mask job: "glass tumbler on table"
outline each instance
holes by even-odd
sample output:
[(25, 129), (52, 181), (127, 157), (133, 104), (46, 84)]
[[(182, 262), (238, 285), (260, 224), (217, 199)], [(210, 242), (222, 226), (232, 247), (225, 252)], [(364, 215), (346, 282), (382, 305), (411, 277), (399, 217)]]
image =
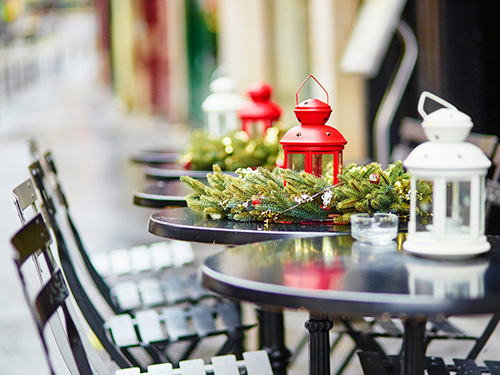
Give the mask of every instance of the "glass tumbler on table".
[(398, 216), (394, 214), (384, 213), (375, 213), (372, 218), (368, 213), (362, 213), (360, 214), (355, 214), (351, 216), (351, 233), (353, 238), (366, 243), (377, 244), (384, 244), (389, 243), (397, 237), (398, 231)]

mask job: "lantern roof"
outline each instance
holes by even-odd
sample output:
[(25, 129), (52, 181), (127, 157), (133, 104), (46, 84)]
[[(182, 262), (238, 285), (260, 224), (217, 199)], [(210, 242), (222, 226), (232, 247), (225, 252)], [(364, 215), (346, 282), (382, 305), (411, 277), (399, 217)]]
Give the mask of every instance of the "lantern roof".
[[(403, 163), (406, 168), (416, 170), (426, 170), (430, 171), (434, 170), (445, 171), (449, 170), (454, 172), (486, 169), (492, 164), (481, 149), (473, 144), (468, 142), (464, 142), (470, 132), (473, 124), (469, 116), (459, 111), (451, 104), (431, 93), (424, 91), (421, 95), (418, 106), (418, 110), (424, 119), (422, 126), (429, 141), (418, 146), (411, 152)], [(446, 107), (428, 114), (424, 111), (424, 101), (429, 98)]]
[(320, 100), (316, 99), (308, 99), (296, 105), (295, 110), (300, 110), (319, 111), (317, 110), (326, 111), (332, 111), (330, 105)]
[(279, 143), (285, 146), (343, 146), (348, 143), (341, 133), (336, 129), (328, 125), (318, 124), (320, 125), (299, 125), (290, 129), (282, 138)]
[(272, 87), (268, 84), (264, 82), (254, 82), (248, 86), (246, 91), (249, 97), (254, 101), (269, 101), (272, 93)]
[(446, 171), (475, 170), (486, 169), (490, 167), (491, 162), (480, 148), (469, 142), (425, 142), (414, 149), (405, 160), (403, 163), (405, 167), (411, 170), (435, 170)]
[[(459, 111), (456, 107), (437, 96), (431, 93), (424, 91), (421, 95), (418, 106), (418, 110), (423, 118), (422, 126), (425, 134), (429, 141), (440, 142), (458, 142), (465, 141), (473, 125), (471, 118), (464, 113)], [(429, 98), (444, 106), (444, 108), (439, 109), (429, 114), (425, 112), (424, 107), (425, 100)]]
[[(328, 103), (329, 99), (329, 96), (327, 91), (313, 75), (309, 75), (303, 82), (299, 88), (296, 93), (296, 105), (294, 112), (299, 122), (303, 125), (322, 124), (326, 124), (326, 123), (330, 116), (332, 111), (331, 107)], [(313, 78), (320, 87), (324, 90), (327, 99), (327, 103), (317, 99), (309, 99), (305, 100), (300, 103), (298, 101), (298, 96), (301, 89), (309, 78)]]
[(236, 86), (235, 81), (228, 77), (219, 77), (212, 81), (209, 87), (212, 93), (204, 100), (201, 106), (203, 111), (208, 112), (223, 112), (236, 111), (241, 107), (245, 100), (239, 95), (234, 92)]
[(331, 106), (317, 99), (308, 99), (296, 105), (294, 112), (298, 120), (302, 125), (325, 124), (328, 120), (332, 112)]
[(256, 82), (248, 86), (247, 93), (250, 97), (252, 99), (243, 103), (243, 104), (237, 112), (237, 115), (243, 120), (250, 120), (269, 119), (273, 121), (277, 121), (281, 115), (282, 110), (280, 106), (270, 100), (272, 91), (272, 87), (266, 83), (262, 82)]

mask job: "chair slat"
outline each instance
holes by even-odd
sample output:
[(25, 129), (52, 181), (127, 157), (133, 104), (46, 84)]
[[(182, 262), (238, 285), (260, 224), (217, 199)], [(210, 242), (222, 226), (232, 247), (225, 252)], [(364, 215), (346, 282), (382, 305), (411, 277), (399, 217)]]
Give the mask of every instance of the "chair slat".
[(182, 282), (176, 278), (170, 277), (162, 281), (164, 291), (165, 291), (167, 301), (171, 304), (188, 301), (190, 297), (186, 293)]
[(484, 362), (486, 367), (487, 367), (490, 372), (491, 375), (500, 375), (500, 362), (498, 361), (489, 361), (485, 360)]
[(268, 354), (265, 350), (258, 350), (260, 351), (243, 352), (243, 356), (245, 363), (248, 375), (273, 375), (273, 373)]
[(36, 201), (37, 197), (34, 187), (33, 181), (30, 179), (28, 179), (13, 189), (13, 193), (17, 199), (19, 203), (22, 210), (24, 210), (31, 205)]
[(115, 375), (140, 375), (140, 369), (136, 367), (133, 368), (121, 369), (115, 371)]
[(192, 315), (191, 316), (197, 334), (202, 337), (209, 336), (214, 334), (218, 331), (215, 325), (215, 321), (213, 317), (213, 311), (208, 308), (208, 307), (200, 305), (194, 305), (191, 310)]
[(205, 375), (205, 367), (203, 359), (192, 359), (194, 360), (190, 360), (180, 361), (179, 364), (182, 374), (183, 375)]
[(241, 326), (241, 319), (237, 307), (234, 303), (228, 302), (221, 302), (218, 306), (218, 310), (221, 314), (222, 320), (228, 329), (236, 329)]
[(41, 214), (38, 214), (23, 227), (12, 237), (11, 242), (17, 250), (19, 254), (19, 264), (21, 264), (34, 253), (38, 250), (45, 249), (52, 243), (52, 240)]
[(64, 304), (66, 299), (69, 295), (68, 289), (63, 277), (61, 270), (57, 270), (46, 285), (42, 289), (36, 297), (35, 304), (43, 327), (44, 326), (57, 309)]
[(114, 286), (113, 291), (120, 307), (124, 310), (131, 310), (140, 307), (142, 304), (140, 298), (138, 286), (134, 281), (127, 281), (118, 283)]
[(439, 330), (444, 332), (450, 335), (459, 336), (470, 336), (465, 333), (453, 325), (447, 320), (443, 320), (441, 321), (432, 321), (432, 325)]
[(122, 347), (126, 347), (138, 345), (139, 341), (135, 332), (133, 320), (131, 316), (127, 314), (123, 314), (119, 315), (113, 316), (108, 320), (108, 325), (114, 341), (116, 345)]
[(112, 275), (111, 268), (111, 266), (109, 258), (109, 254), (106, 252), (100, 252), (92, 254), (91, 258), (92, 264), (97, 271), (100, 275), (105, 277), (110, 276)]
[(135, 319), (142, 341), (146, 343), (157, 342), (166, 340), (166, 336), (163, 332), (161, 325), (160, 318), (157, 312), (153, 310), (144, 310), (136, 313)]
[(212, 357), (211, 361), (214, 367), (214, 371), (215, 375), (239, 375), (238, 367), (235, 355), (228, 355)]
[(185, 282), (189, 288), (190, 292), (189, 294), (193, 300), (198, 300), (204, 298), (213, 296), (213, 294), (206, 289), (201, 286), (196, 277), (198, 275), (194, 274), (189, 277), (189, 279)]
[(121, 275), (128, 274), (132, 272), (132, 267), (130, 263), (129, 253), (127, 249), (121, 249), (117, 250), (114, 250), (109, 253), (112, 270), (114, 275)]
[(161, 285), (158, 279), (147, 278), (149, 279), (140, 279), (138, 282), (138, 287), (142, 301), (145, 306), (150, 306), (162, 304), (165, 302), (165, 296), (163, 293)]
[(173, 371), (173, 367), (171, 363), (164, 363), (166, 364), (161, 364), (149, 365), (147, 369), (148, 369), (148, 375), (172, 375)]
[(152, 265), (155, 270), (158, 270), (163, 268), (172, 267), (172, 261), (171, 248), (170, 241), (163, 241), (149, 245), (149, 248), (151, 256), (154, 261)]
[(445, 363), (443, 359), (439, 357), (426, 357), (425, 361), (426, 365), (426, 368), (428, 375), (449, 375), (449, 372)]
[(479, 368), (472, 359), (453, 359), (453, 360), (456, 365), (456, 369), (457, 375), (481, 375), (481, 371)]
[(377, 319), (377, 323), (388, 333), (393, 336), (397, 337), (402, 335), (402, 332), (395, 324), (391, 319), (387, 320), (381, 319)]
[(151, 262), (149, 247), (145, 245), (141, 246), (137, 246), (129, 249), (129, 256), (131, 261), (132, 269), (133, 273), (138, 273), (148, 271), (152, 269), (152, 260)]
[(173, 264), (175, 267), (179, 267), (185, 264), (193, 262), (195, 258), (191, 243), (186, 242), (176, 241), (172, 243), (172, 252)]
[(387, 369), (383, 363), (380, 354), (377, 352), (358, 351), (358, 355), (359, 359), (362, 366), (363, 372), (366, 375), (388, 375)]
[(192, 331), (188, 327), (186, 319), (186, 314), (181, 307), (170, 307), (162, 309), (162, 317), (164, 320), (167, 330), (168, 337), (172, 341), (176, 341), (182, 338), (190, 337), (194, 335)]

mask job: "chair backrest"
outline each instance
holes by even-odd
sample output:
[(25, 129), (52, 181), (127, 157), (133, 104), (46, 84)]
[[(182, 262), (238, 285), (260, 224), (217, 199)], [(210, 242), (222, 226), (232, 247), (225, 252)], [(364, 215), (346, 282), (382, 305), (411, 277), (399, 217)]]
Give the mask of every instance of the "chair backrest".
[(27, 207), (32, 207), (34, 216), (38, 213), (35, 203), (37, 197), (33, 183), (31, 179), (28, 179), (13, 189), (14, 203), (20, 220), (22, 225), (25, 225), (27, 221), (24, 211)]
[[(121, 368), (127, 368), (141, 365), (126, 351), (123, 352), (117, 349), (107, 336), (103, 329), (104, 321), (102, 317), (93, 304), (82, 285), (70, 256), (68, 248), (57, 221), (55, 206), (45, 187), (43, 178), (44, 174), (39, 161), (36, 161), (29, 167), (32, 178), (32, 183), (37, 189), (41, 197), (42, 203), (41, 208), (49, 225), (52, 230), (57, 250), (57, 256), (60, 264), (65, 276), (73, 297), (88, 325), (111, 358)], [(92, 354), (91, 361), (97, 368), (103, 368), (102, 363), (96, 353), (96, 357)], [(77, 313), (72, 309), (74, 320), (77, 321)], [(56, 261), (49, 259), (47, 262), (49, 266)], [(23, 205), (18, 206), (25, 209), (29, 206)], [(23, 191), (23, 187), (16, 191)], [(90, 348), (91, 346), (87, 339), (88, 346)], [(19, 197), (15, 193), (15, 199)], [(35, 200), (31, 205), (35, 205)], [(50, 254), (48, 251), (44, 254)]]
[[(51, 274), (47, 281), (36, 296), (34, 304), (32, 304), (23, 274), (22, 267), (26, 260), (32, 256), (36, 262), (36, 253), (40, 251), (43, 254), (47, 252), (52, 241), (49, 231), (43, 220), (42, 215), (39, 214), (25, 224), (14, 236), (11, 241), (17, 252), (15, 259), (24, 293), (38, 329), (39, 334), (43, 344), (52, 375), (54, 372), (46, 341), (44, 337), (44, 330), (51, 317), (60, 309), (64, 316), (67, 339), (65, 344), (70, 347), (73, 358), (77, 368), (78, 374), (85, 375), (91, 375), (93, 374), (77, 329), (72, 317), (69, 312), (67, 304), (67, 300), (69, 296), (69, 291), (61, 270), (52, 268)], [(58, 346), (62, 345), (59, 339)]]
[[(44, 156), (45, 164), (50, 172), (54, 181), (54, 192), (58, 200), (60, 207), (64, 207), (67, 222), (69, 226), (76, 245), (88, 273), (100, 293), (114, 313), (119, 314), (125, 312), (113, 299), (111, 295), (111, 291), (109, 287), (95, 268), (90, 259), (88, 253), (85, 248), (83, 242), (71, 216), (68, 201), (59, 181), (56, 167), (51, 152), (46, 152)], [(35, 162), (41, 174), (45, 174), (43, 172), (41, 163)]]

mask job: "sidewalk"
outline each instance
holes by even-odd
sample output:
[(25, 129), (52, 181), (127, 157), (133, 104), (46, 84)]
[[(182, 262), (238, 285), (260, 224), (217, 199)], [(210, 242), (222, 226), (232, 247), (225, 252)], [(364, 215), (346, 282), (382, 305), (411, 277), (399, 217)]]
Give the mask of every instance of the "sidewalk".
[[(48, 375), (40, 342), (25, 303), (13, 261), (10, 239), (20, 226), (12, 201), (12, 189), (29, 177), (28, 168), (30, 161), (26, 140), (34, 136), (43, 152), (50, 148), (53, 154), (78, 227), (84, 238), (86, 247), (91, 251), (101, 251), (159, 241), (147, 232), (147, 220), (152, 211), (132, 205), (132, 192), (142, 184), (141, 166), (132, 165), (128, 158), (132, 151), (159, 146), (179, 148), (188, 136), (185, 129), (171, 127), (154, 119), (125, 114), (107, 87), (99, 84), (97, 78), (98, 67), (95, 46), (95, 25), (92, 15), (73, 15), (60, 25), (68, 46), (73, 46), (73, 53), (67, 53), (60, 73), (20, 92), (0, 104), (0, 240), (3, 248), (0, 255), (0, 375)], [(60, 370), (65, 370), (62, 364)]]

